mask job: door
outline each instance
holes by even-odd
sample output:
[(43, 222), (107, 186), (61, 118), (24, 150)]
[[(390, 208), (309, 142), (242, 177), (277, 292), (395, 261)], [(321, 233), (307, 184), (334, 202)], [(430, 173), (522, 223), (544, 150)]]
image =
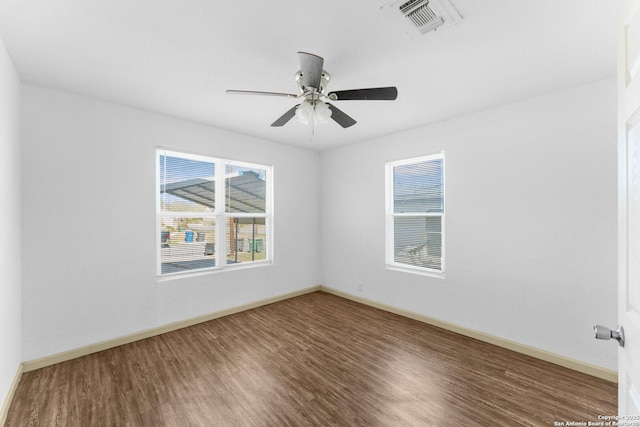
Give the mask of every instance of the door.
[(620, 5), (622, 9), (618, 25), (618, 105), (619, 203), (619, 290), (619, 324), (623, 326), (626, 337), (624, 347), (619, 350), (619, 371), (618, 402), (620, 415), (640, 415), (640, 0), (623, 0)]

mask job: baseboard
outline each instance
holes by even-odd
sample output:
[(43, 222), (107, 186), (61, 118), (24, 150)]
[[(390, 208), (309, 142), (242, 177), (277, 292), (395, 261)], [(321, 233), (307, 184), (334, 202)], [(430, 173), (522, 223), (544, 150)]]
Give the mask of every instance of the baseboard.
[[(422, 322), (501, 347), (612, 382), (617, 382), (617, 372), (569, 358), (485, 333), (391, 306), (372, 300), (322, 285), (318, 285), (289, 293), (280, 295), (205, 315), (192, 318), (113, 339), (29, 361), (25, 361), (20, 367), (13, 384), (7, 401), (10, 401), (22, 373), (34, 370), (115, 347), (219, 318), (317, 291), (323, 291), (347, 299)], [(6, 401), (1, 415), (6, 417), (5, 408), (8, 412), (8, 404)]]
[(319, 290), (360, 303), (405, 317), (425, 323), (501, 347), (558, 365), (602, 379), (612, 382), (618, 382), (618, 373), (614, 371), (579, 361), (502, 338), (419, 314), (394, 307), (352, 294), (322, 285)]
[(0, 426), (4, 426), (8, 415), (9, 410), (22, 375), (24, 371), (24, 365), (20, 364), (17, 370), (13, 380), (8, 391), (6, 398), (3, 404), (2, 409), (0, 413)]
[(165, 325), (109, 340), (104, 341), (75, 349), (28, 361), (23, 362), (23, 372), (27, 372), (87, 355), (119, 346), (155, 336), (226, 316), (259, 307), (321, 290), (319, 285), (300, 290), (268, 298), (239, 306)]

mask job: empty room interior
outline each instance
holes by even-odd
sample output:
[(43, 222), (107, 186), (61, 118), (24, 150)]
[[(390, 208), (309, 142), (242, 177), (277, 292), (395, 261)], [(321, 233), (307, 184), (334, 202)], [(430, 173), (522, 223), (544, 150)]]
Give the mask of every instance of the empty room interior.
[[(265, 1), (154, 1), (0, 0), (0, 172), (2, 187), (0, 257), (0, 425), (30, 425), (529, 425), (612, 420), (618, 409), (619, 344), (594, 339), (594, 324), (619, 325), (618, 2), (493, 0)], [(624, 366), (636, 376), (637, 363)]]

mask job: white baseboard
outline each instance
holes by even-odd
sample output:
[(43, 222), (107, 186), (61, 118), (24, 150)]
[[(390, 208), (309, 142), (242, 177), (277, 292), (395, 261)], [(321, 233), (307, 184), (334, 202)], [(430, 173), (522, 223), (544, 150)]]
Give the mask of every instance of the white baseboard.
[(322, 285), (320, 290), (334, 295), (360, 303), (444, 329), (507, 349), (539, 359), (599, 378), (612, 382), (618, 382), (618, 372), (614, 371), (569, 358), (512, 341), (471, 329), (405, 310), (394, 307), (352, 294)]
[(0, 413), (0, 426), (4, 426), (8, 415), (9, 410), (22, 375), (24, 371), (24, 365), (20, 364), (17, 370), (13, 380), (8, 391), (6, 398), (3, 404), (2, 409)]
[(76, 358), (155, 336), (222, 317), (270, 304), (298, 296), (321, 290), (319, 285), (308, 288), (272, 297), (235, 307), (177, 322), (105, 341), (93, 344), (29, 361), (23, 362), (24, 372), (27, 372)]
[(409, 318), (504, 348), (590, 375), (613, 382), (617, 382), (617, 372), (569, 358), (485, 333), (398, 308), (322, 285), (308, 288), (208, 314), (158, 327), (64, 352), (25, 362), (21, 365), (20, 374), (44, 367), (140, 340), (244, 311), (317, 291), (322, 291), (389, 312)]

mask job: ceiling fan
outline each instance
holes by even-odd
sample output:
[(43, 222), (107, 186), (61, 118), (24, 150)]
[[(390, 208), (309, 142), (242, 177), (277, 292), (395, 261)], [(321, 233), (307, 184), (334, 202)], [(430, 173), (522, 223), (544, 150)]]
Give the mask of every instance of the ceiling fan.
[(331, 101), (356, 100), (395, 100), (397, 96), (397, 87), (390, 87), (368, 88), (326, 92), (327, 85), (331, 78), (328, 72), (323, 69), (324, 58), (313, 54), (304, 52), (297, 52), (300, 64), (300, 69), (295, 76), (300, 94), (241, 90), (229, 90), (225, 92), (232, 94), (266, 95), (293, 98), (305, 98), (302, 102), (291, 108), (270, 125), (274, 127), (281, 127), (295, 117), (301, 122), (312, 125), (324, 122), (331, 118), (345, 129), (357, 123), (348, 115), (330, 103), (322, 101), (325, 99)]

